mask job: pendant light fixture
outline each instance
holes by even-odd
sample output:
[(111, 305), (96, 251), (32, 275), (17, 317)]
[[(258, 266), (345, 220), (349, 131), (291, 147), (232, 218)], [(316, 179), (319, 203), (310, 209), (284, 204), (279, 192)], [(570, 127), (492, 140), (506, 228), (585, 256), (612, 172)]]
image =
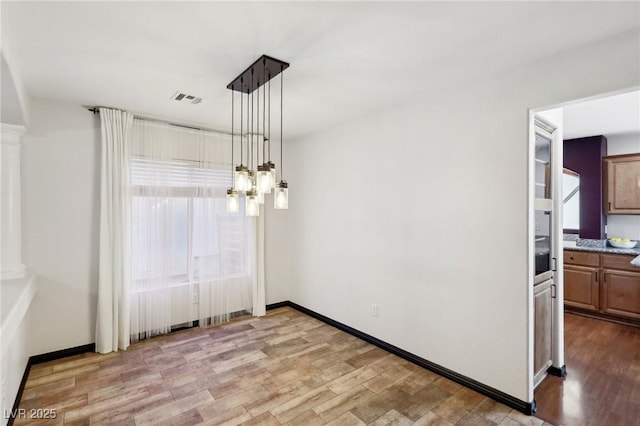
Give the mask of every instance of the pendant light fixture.
[[(283, 95), (283, 74), (281, 71), (281, 95), (280, 99), (281, 107), (280, 120), (281, 118), (280, 129), (280, 152), (281, 156), (280, 161), (280, 174), (281, 178), (280, 182), (276, 185), (274, 199), (274, 209), (288, 209), (288, 183), (282, 178), (284, 177), (283, 172)], [(284, 69), (280, 70), (283, 71)]]
[(231, 173), (232, 179), (232, 183), (231, 187), (227, 189), (226, 204), (227, 212), (232, 213), (237, 213), (239, 209), (239, 200), (238, 193), (236, 189), (234, 189), (234, 176), (235, 178), (234, 169), (234, 130), (235, 132), (234, 123), (234, 94), (232, 91), (232, 108), (231, 143), (232, 147), (231, 152), (232, 157), (231, 166), (232, 168)]
[[(283, 71), (290, 66), (287, 62), (263, 55), (232, 81), (226, 88), (240, 92), (241, 97), (240, 134), (240, 163), (235, 169), (233, 187), (227, 190), (227, 210), (231, 211), (239, 206), (241, 196), (245, 197), (245, 212), (247, 216), (258, 216), (260, 211), (260, 204), (264, 204), (266, 195), (274, 191), (274, 208), (279, 209), (288, 209), (288, 186), (286, 181), (282, 180), (276, 184), (276, 166), (271, 160), (271, 80), (279, 74), (281, 75), (280, 106), (280, 133), (281, 155), (280, 175), (282, 176), (283, 110)], [(246, 135), (244, 127), (244, 94), (247, 94), (246, 121)], [(260, 87), (262, 87), (262, 129), (260, 125)], [(244, 140), (247, 144), (247, 166), (244, 165)], [(234, 117), (232, 112), (232, 145), (234, 140)], [(232, 146), (232, 165), (234, 160), (234, 151)], [(233, 109), (234, 99), (232, 94), (232, 111)]]
[[(244, 166), (242, 162), (243, 160), (243, 117), (244, 110), (243, 99), (244, 97), (241, 91), (241, 111), (240, 120), (241, 124), (240, 135), (240, 165), (235, 168), (235, 189), (238, 193), (245, 192), (248, 188), (248, 181), (249, 177), (248, 172), (249, 172), (248, 168)], [(241, 86), (243, 83), (243, 79), (241, 79)]]

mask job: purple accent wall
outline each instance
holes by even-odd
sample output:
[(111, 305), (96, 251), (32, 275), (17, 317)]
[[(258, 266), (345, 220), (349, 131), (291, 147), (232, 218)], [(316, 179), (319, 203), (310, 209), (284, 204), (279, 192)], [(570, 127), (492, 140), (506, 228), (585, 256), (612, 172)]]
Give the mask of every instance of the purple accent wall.
[(576, 171), (580, 176), (580, 227), (579, 234), (580, 238), (606, 239), (605, 231), (606, 217), (603, 213), (603, 171), (602, 160), (607, 151), (607, 139), (602, 135), (582, 138), (565, 140), (563, 145), (564, 167)]

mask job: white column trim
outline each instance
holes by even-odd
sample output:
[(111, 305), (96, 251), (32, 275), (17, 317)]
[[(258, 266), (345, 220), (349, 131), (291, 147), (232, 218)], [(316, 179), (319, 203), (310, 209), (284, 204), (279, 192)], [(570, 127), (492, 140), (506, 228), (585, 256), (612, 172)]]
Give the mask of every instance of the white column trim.
[(0, 123), (0, 128), (2, 137), (1, 141), (3, 144), (8, 143), (19, 144), (21, 143), (20, 139), (22, 135), (26, 132), (26, 126), (8, 124), (4, 123)]
[(0, 251), (0, 258), (2, 262), (0, 266), (0, 276), (2, 280), (23, 278), (26, 274), (26, 268), (22, 261), (21, 249), (22, 245), (22, 218), (21, 205), (22, 201), (21, 190), (21, 157), (20, 152), (22, 135), (27, 131), (24, 126), (0, 123), (1, 136), (0, 141), (1, 146), (0, 153), (0, 173), (2, 181), (2, 187), (0, 203), (0, 238), (1, 242)]

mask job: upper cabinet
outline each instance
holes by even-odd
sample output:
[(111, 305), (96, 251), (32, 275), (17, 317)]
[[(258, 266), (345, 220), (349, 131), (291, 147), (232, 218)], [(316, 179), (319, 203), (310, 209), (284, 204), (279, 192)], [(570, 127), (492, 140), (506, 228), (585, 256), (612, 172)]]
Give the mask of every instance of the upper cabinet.
[(604, 212), (609, 215), (613, 214), (640, 215), (640, 153), (636, 154), (620, 155), (605, 157), (603, 162), (604, 180)]

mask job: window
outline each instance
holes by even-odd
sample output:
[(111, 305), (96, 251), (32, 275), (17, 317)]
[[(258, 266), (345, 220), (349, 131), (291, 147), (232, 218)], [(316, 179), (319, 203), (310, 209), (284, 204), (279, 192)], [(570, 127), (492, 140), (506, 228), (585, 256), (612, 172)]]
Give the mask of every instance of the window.
[(250, 236), (244, 212), (231, 215), (226, 212), (225, 191), (231, 180), (231, 172), (203, 168), (188, 162), (164, 162), (134, 159), (132, 178), (133, 189), (132, 208), (132, 291), (143, 291), (250, 275), (250, 271), (246, 247)]
[(579, 174), (569, 169), (564, 168), (563, 171), (563, 227), (566, 232), (578, 232), (580, 228), (580, 178)]

